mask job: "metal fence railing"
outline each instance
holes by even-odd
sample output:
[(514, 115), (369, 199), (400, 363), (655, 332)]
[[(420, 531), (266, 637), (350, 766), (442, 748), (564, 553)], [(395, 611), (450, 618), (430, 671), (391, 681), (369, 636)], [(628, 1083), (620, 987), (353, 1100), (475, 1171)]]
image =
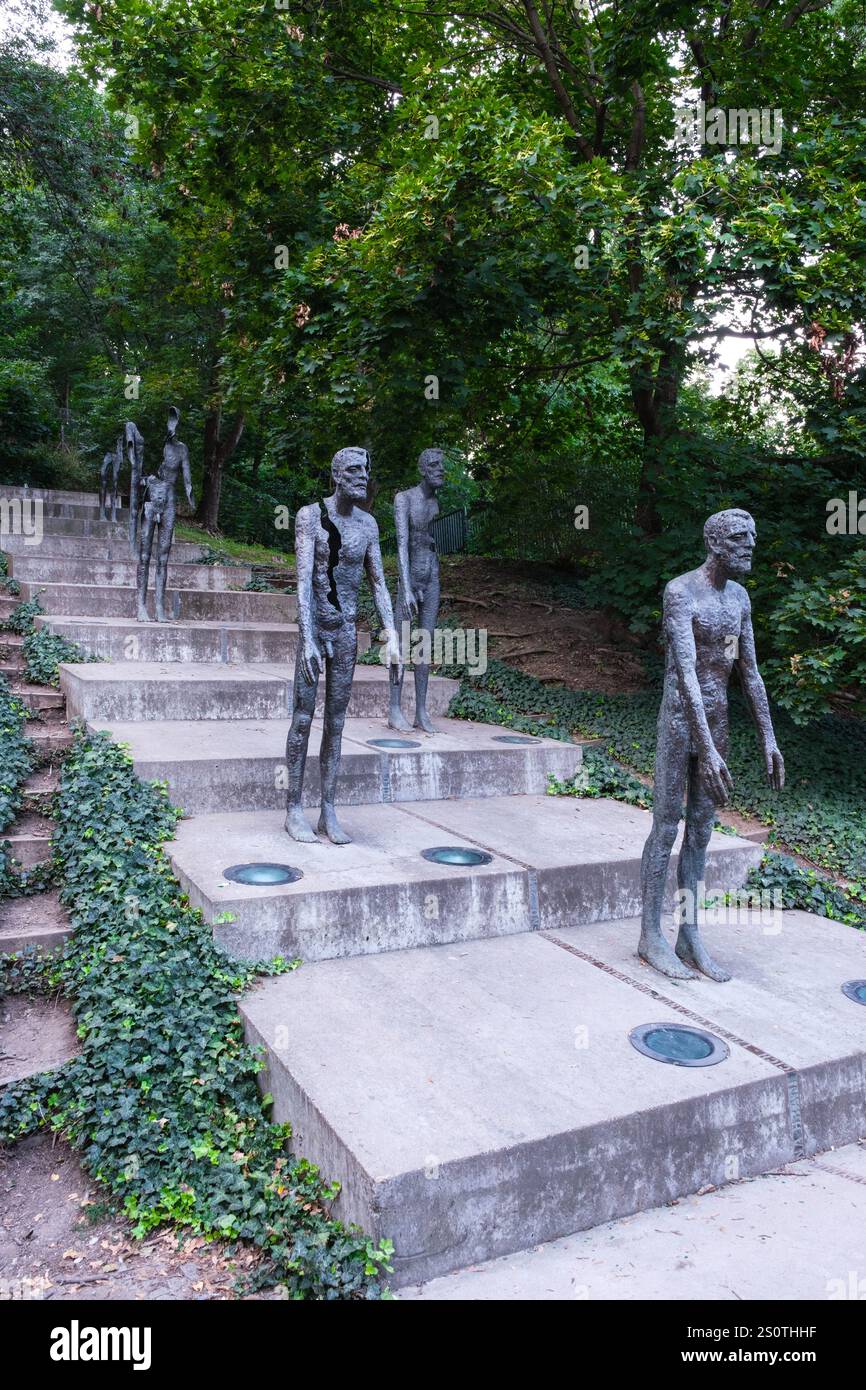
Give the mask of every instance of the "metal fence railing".
[(469, 522), (465, 508), (458, 508), (435, 518), (431, 524), (431, 529), (438, 555), (447, 555), (467, 550), (469, 542)]

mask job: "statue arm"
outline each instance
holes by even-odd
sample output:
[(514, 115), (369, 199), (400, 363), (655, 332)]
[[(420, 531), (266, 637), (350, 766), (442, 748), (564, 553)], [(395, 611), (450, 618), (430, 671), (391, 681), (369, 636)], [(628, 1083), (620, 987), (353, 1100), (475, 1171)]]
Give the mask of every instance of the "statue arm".
[(195, 505), (192, 488), (192, 483), (188, 448), (184, 445), (182, 449), (181, 462), (183, 479), (186, 495), (190, 506), (194, 511)]
[(669, 586), (665, 593), (664, 606), (664, 625), (666, 640), (672, 652), (678, 676), (683, 705), (694, 748), (697, 754), (701, 779), (717, 803), (722, 804), (727, 800), (733, 785), (727, 766), (715, 746), (707, 719), (697, 671), (697, 657), (692, 622), (692, 602), (687, 594)]
[(784, 763), (775, 738), (766, 689), (757, 665), (749, 595), (743, 590), (743, 611), (737, 661), (741, 685), (764, 752), (768, 780), (775, 789), (780, 790), (784, 784)]
[(313, 578), (316, 538), (319, 526), (319, 519), (316, 507), (302, 507), (297, 511), (295, 523), (295, 544), (297, 587), (297, 618), (299, 633), (297, 660), (301, 663), (302, 671), (308, 682), (313, 683), (322, 665), (322, 658), (318, 646), (313, 610)]
[(387, 635), (387, 664), (402, 667), (390, 596), (385, 578), (377, 526), (373, 520), (373, 531), (369, 540), (365, 556), (365, 571), (373, 593), (374, 601), (381, 625)]
[(410, 527), (408, 495), (404, 492), (400, 492), (395, 496), (394, 507), (396, 536), (397, 544), (398, 570), (401, 587), (407, 598), (412, 593), (409, 550), (409, 531)]

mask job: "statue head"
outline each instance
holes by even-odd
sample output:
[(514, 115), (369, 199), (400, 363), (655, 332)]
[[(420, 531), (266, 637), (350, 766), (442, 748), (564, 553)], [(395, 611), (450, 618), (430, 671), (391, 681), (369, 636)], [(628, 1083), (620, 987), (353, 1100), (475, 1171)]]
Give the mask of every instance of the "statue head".
[(339, 450), (333, 457), (331, 464), (331, 474), (336, 491), (354, 502), (363, 502), (367, 500), (369, 484), (369, 455), (365, 449), (359, 447), (351, 446)]
[(166, 442), (172, 442), (176, 439), (179, 423), (179, 410), (175, 407), (170, 407), (168, 412), (167, 435)]
[(704, 528), (704, 540), (708, 557), (717, 557), (731, 574), (747, 574), (752, 568), (752, 555), (756, 541), (756, 525), (751, 515), (743, 509), (731, 508), (713, 514), (706, 520)]
[(443, 450), (436, 448), (428, 448), (421, 452), (418, 459), (418, 468), (421, 476), (434, 491), (442, 487), (444, 480), (444, 455)]

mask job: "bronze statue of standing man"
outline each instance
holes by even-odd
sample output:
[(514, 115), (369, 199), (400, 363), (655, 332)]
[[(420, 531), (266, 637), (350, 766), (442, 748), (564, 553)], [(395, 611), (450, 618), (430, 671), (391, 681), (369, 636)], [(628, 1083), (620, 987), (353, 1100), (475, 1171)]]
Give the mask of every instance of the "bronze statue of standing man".
[[(431, 448), (420, 453), (418, 464), (421, 481), (412, 488), (397, 493), (394, 500), (398, 561), (398, 584), (397, 613), (401, 631), (407, 631), (411, 619), (415, 620), (431, 647), (436, 626), (440, 599), (439, 562), (430, 524), (439, 513), (437, 495), (444, 482), (443, 450)], [(426, 706), (430, 666), (428, 661), (414, 660), (415, 704), (415, 727), (431, 735), (434, 731)], [(402, 732), (411, 731), (401, 708), (402, 672), (398, 678), (391, 677), (390, 690), (389, 727)]]
[[(784, 763), (775, 738), (764, 684), (757, 667), (749, 595), (737, 579), (750, 572), (757, 531), (753, 519), (746, 511), (731, 509), (713, 514), (703, 527), (707, 558), (699, 568), (673, 579), (665, 589), (663, 619), (666, 662), (656, 748), (653, 826), (643, 851), (641, 874), (643, 911), (638, 955), (669, 978), (695, 979), (698, 971), (719, 983), (731, 979), (728, 972), (711, 958), (701, 938), (697, 922), (698, 900), (703, 888), (705, 859), (717, 807), (727, 803), (733, 784), (726, 762), (728, 747), (727, 685), (734, 664), (756, 726), (769, 785), (780, 791), (784, 784)], [(668, 864), (685, 800), (685, 834), (677, 865), (679, 933), (673, 948), (662, 933), (661, 917)]]
[(382, 563), (377, 522), (361, 505), (368, 499), (369, 457), (365, 449), (349, 447), (335, 453), (331, 467), (334, 492), (322, 501), (300, 508), (296, 516), (295, 537), (299, 636), (295, 667), (292, 720), (286, 747), (288, 782), (286, 832), (297, 841), (314, 843), (317, 838), (303, 812), (302, 793), (307, 753), (320, 671), (325, 670), (325, 711), (320, 757), (321, 809), (317, 830), (338, 846), (352, 842), (337, 820), (335, 809), (336, 786), (341, 756), (341, 739), (351, 692), (357, 655), (356, 607), (362, 575), (366, 572), (382, 627), (387, 631), (386, 659), (400, 669), (400, 652)]

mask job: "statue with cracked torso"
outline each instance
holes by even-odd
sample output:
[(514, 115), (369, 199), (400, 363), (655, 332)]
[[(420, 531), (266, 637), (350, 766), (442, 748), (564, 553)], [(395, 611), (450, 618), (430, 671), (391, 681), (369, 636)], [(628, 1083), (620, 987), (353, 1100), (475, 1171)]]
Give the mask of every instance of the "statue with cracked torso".
[(331, 467), (335, 492), (324, 500), (298, 509), (295, 526), (299, 629), (294, 678), (292, 719), (286, 746), (288, 781), (286, 831), (293, 839), (313, 844), (317, 838), (304, 814), (302, 804), (303, 781), (320, 671), (325, 670), (325, 705), (320, 759), (321, 803), (318, 831), (338, 846), (352, 841), (336, 820), (335, 800), (341, 753), (341, 739), (351, 692), (357, 653), (357, 601), (362, 575), (366, 572), (382, 627), (386, 633), (385, 657), (388, 665), (402, 669), (390, 598), (384, 576), (377, 522), (360, 504), (366, 502), (369, 483), (369, 456), (363, 448), (347, 447), (335, 453)]
[[(703, 527), (707, 558), (699, 568), (673, 579), (665, 589), (663, 619), (666, 662), (656, 748), (653, 825), (643, 851), (641, 868), (642, 920), (638, 955), (666, 976), (678, 979), (697, 979), (697, 971), (720, 983), (731, 977), (710, 955), (702, 941), (697, 920), (699, 895), (703, 887), (706, 852), (718, 807), (728, 802), (733, 785), (726, 761), (728, 749), (728, 680), (735, 664), (756, 727), (768, 781), (778, 791), (784, 786), (784, 762), (775, 739), (765, 687), (757, 667), (749, 595), (738, 579), (750, 572), (757, 531), (752, 517), (741, 509), (729, 509), (711, 515)], [(674, 948), (662, 934), (661, 918), (668, 865), (685, 800), (685, 832), (677, 866), (679, 931)]]

